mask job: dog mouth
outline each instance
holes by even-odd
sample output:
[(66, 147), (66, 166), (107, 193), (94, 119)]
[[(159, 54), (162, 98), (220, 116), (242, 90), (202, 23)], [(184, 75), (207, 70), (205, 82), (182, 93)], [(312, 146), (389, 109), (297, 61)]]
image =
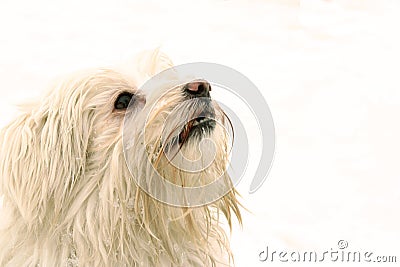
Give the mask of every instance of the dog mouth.
[(183, 127), (180, 133), (179, 134), (179, 144), (182, 145), (188, 140), (192, 138), (198, 138), (200, 139), (205, 136), (210, 134), (214, 129), (216, 124), (214, 112), (206, 111), (208, 112), (203, 112), (196, 116), (196, 118), (189, 120)]

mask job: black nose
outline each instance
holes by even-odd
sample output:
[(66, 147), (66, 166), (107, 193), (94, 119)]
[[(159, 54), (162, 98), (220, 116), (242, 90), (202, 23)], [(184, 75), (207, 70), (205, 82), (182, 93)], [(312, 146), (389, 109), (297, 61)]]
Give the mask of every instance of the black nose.
[(189, 95), (195, 97), (210, 97), (211, 86), (210, 85), (207, 81), (201, 80), (197, 81), (195, 81), (188, 83), (184, 86), (184, 91)]

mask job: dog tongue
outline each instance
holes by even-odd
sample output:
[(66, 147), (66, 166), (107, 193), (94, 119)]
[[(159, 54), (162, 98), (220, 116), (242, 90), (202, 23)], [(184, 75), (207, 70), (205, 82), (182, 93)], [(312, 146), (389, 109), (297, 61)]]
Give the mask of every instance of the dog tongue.
[(192, 128), (194, 121), (195, 120), (192, 120), (188, 121), (181, 132), (179, 136), (180, 143), (184, 143), (187, 139), (189, 135), (190, 131)]

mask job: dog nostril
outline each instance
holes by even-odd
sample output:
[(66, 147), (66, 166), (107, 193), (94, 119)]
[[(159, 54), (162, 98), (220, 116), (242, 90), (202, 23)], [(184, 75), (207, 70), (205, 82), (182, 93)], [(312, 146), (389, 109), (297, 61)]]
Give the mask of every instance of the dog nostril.
[(203, 84), (199, 84), (197, 90), (198, 93), (202, 93), (205, 89), (205, 86)]
[(197, 82), (192, 82), (185, 85), (184, 88), (185, 92), (192, 96), (197, 97), (208, 97), (210, 96), (209, 91), (211, 91), (211, 87), (209, 83), (205, 81), (195, 81)]

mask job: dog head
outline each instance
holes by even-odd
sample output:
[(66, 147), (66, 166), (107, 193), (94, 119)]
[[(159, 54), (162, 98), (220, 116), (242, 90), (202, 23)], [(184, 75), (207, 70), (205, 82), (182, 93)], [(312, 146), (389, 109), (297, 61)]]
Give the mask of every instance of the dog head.
[[(146, 99), (144, 93), (138, 89), (135, 82), (115, 71), (105, 69), (76, 75), (67, 81), (59, 83), (37, 104), (28, 109), (1, 131), (0, 142), (2, 151), (0, 155), (0, 190), (4, 195), (4, 205), (13, 209), (13, 218), (21, 218), (18, 222), (28, 235), (44, 234), (50, 230), (54, 236), (69, 233), (72, 237), (65, 246), (72, 246), (82, 262), (102, 263), (141, 262), (156, 264), (158, 257), (167, 257), (169, 262), (176, 264), (182, 252), (192, 251), (193, 256), (192, 263), (198, 260), (200, 265), (206, 261), (214, 262), (209, 242), (210, 237), (216, 239), (218, 246), (229, 249), (221, 229), (217, 226), (219, 218), (216, 214), (222, 212), (230, 225), (233, 212), (240, 221), (240, 214), (234, 190), (225, 171), (229, 155), (229, 141), (225, 128), (228, 120), (224, 113), (210, 97), (211, 86), (206, 80), (194, 80), (172, 86), (168, 83), (157, 85), (158, 91)], [(140, 73), (150, 77), (171, 64), (168, 58), (156, 51), (142, 58)], [(183, 188), (205, 186), (216, 181), (227, 190), (220, 197), (200, 203), (203, 196), (183, 193)], [(170, 194), (172, 190), (165, 190), (165, 183), (174, 185), (175, 191), (165, 200), (153, 196), (158, 192), (160, 197)], [(195, 209), (191, 207), (192, 202), (199, 203)], [(212, 197), (222, 193), (217, 190)], [(118, 251), (111, 255), (106, 251)], [(148, 242), (154, 243), (150, 248)]]

